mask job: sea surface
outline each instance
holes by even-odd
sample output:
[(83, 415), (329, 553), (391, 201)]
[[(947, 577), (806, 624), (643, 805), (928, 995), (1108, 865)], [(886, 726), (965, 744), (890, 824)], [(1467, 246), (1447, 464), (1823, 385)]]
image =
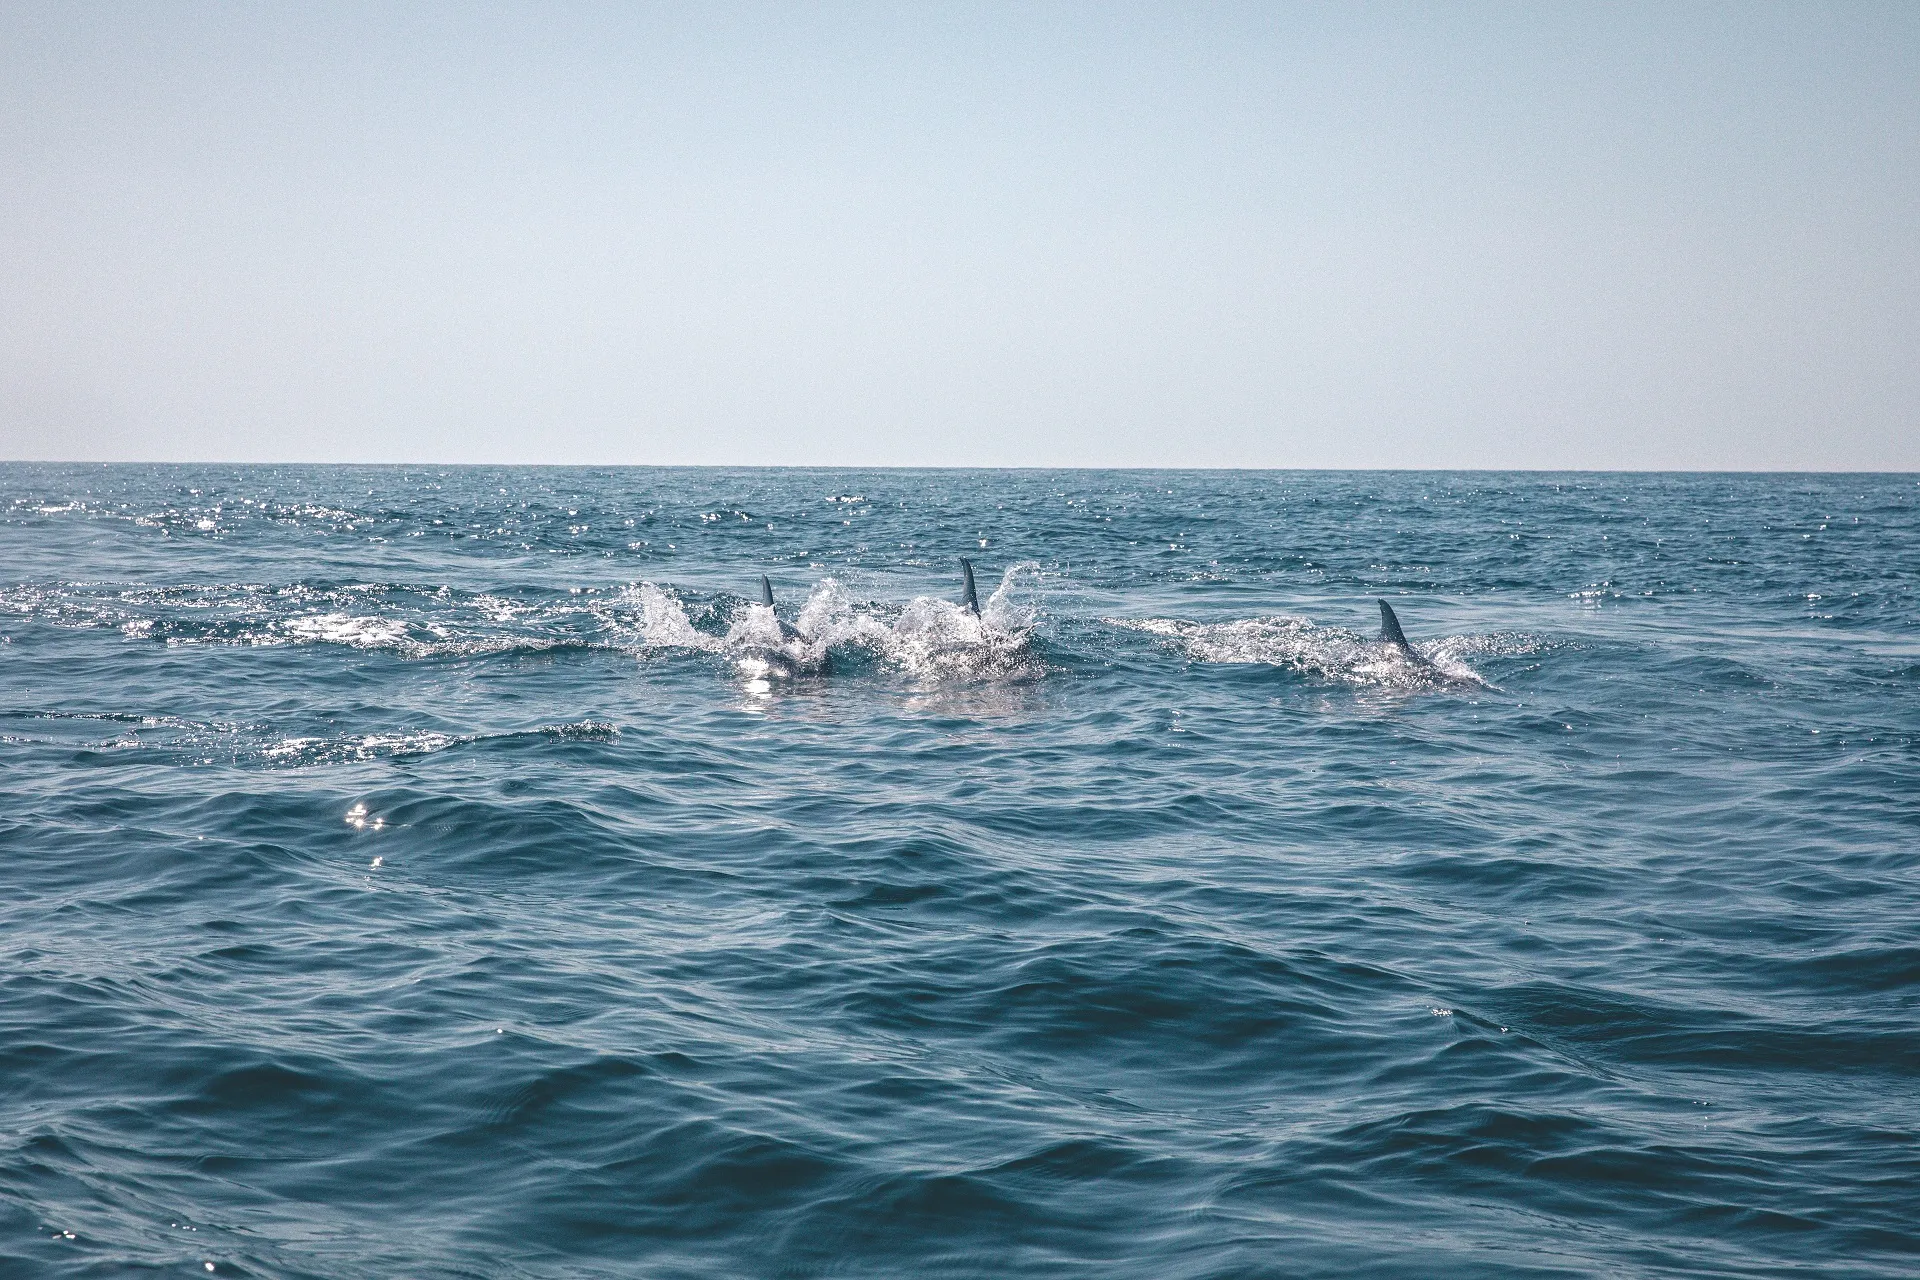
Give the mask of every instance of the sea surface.
[[(1902, 1276), (1920, 1275), (1920, 486), (1915, 476), (380, 468), (0, 465), (0, 1276), (693, 1277)], [(1397, 610), (1413, 652), (1379, 643), (1379, 598)], [(982, 615), (959, 608), (961, 555), (977, 567)]]

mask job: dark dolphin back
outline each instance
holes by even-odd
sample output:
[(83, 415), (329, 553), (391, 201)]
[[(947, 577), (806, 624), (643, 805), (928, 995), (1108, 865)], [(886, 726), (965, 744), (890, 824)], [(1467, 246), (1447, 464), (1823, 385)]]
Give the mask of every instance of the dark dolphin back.
[(964, 593), (962, 605), (977, 617), (981, 612), (974, 576), (973, 566), (968, 558), (962, 557), (960, 561), (964, 578)]

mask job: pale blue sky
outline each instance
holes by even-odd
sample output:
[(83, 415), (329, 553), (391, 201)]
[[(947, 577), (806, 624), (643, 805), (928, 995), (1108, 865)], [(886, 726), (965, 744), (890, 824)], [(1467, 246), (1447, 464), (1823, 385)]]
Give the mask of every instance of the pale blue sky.
[(26, 4), (0, 0), (0, 458), (924, 465), (1089, 465), (1920, 469), (1920, 4), (952, 5)]

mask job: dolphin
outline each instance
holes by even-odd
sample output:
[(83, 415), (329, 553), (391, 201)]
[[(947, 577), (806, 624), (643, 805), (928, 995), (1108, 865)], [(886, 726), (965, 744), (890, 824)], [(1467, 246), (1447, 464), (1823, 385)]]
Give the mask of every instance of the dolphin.
[[(800, 640), (804, 642), (810, 642), (812, 638), (797, 628), (780, 619), (776, 613), (775, 620), (779, 627), (783, 641)], [(770, 582), (767, 576), (763, 574), (760, 579), (761, 587), (761, 604), (769, 609), (775, 609), (775, 602)]]
[(973, 567), (970, 560), (962, 556), (959, 561), (963, 571), (964, 583), (962, 606), (976, 617), (982, 616), (975, 581)]
[[(753, 644), (746, 646), (737, 657), (738, 664), (750, 674), (789, 676), (831, 674), (831, 661), (827, 649), (812, 636), (781, 619), (774, 612), (773, 617), (781, 639), (777, 645)], [(760, 579), (760, 605), (773, 612), (775, 603), (770, 581), (764, 573)]]
[(1381, 614), (1381, 625), (1380, 642), (1388, 645), (1413, 664), (1424, 667), (1431, 667), (1432, 663), (1412, 648), (1405, 636), (1395, 612), (1385, 599), (1377, 600)]

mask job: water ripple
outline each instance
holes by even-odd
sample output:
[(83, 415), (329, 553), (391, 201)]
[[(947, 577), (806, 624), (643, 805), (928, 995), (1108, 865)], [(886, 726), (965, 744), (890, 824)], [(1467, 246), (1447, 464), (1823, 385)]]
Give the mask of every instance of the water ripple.
[[(1920, 1263), (1920, 933), (1915, 490), (1911, 477), (574, 470), (0, 466), (0, 841), (0, 1274), (306, 1277), (1649, 1275), (1910, 1275)], [(1395, 604), (1412, 651), (1375, 640), (1376, 598)], [(980, 563), (981, 616), (959, 604), (958, 555)]]

